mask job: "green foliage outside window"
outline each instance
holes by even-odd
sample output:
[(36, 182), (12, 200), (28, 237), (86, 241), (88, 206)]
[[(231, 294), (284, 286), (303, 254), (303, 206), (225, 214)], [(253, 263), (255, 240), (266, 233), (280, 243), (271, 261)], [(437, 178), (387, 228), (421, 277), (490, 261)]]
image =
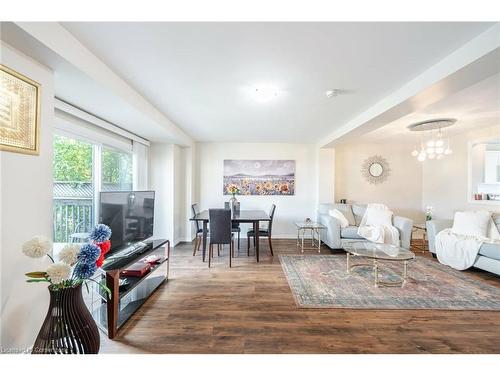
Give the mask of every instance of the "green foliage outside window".
[[(62, 136), (55, 135), (54, 140), (54, 181), (61, 182), (92, 182), (92, 145)], [(105, 148), (103, 148), (102, 155), (102, 182), (107, 184), (132, 183), (132, 158), (130, 154), (125, 153)]]
[(65, 182), (92, 182), (92, 145), (72, 139), (57, 135), (55, 135), (53, 144), (54, 150), (53, 169), (54, 177), (54, 181)]
[(104, 148), (102, 152), (102, 183), (114, 183), (112, 184), (121, 183), (132, 183), (132, 157), (128, 154), (117, 151)]

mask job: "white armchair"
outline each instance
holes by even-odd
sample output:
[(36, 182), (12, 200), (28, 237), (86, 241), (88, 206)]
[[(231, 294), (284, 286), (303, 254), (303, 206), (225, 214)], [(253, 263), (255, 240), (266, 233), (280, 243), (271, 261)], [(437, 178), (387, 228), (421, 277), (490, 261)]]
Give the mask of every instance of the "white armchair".
[[(362, 240), (366, 240), (357, 234), (357, 230), (363, 215), (366, 209), (366, 205), (361, 205), (355, 204), (351, 205), (341, 204), (320, 204), (318, 212), (318, 222), (326, 226), (326, 237), (324, 237), (324, 243), (333, 249), (342, 249), (345, 241)], [(412, 231), (413, 221), (407, 218), (399, 216), (393, 216), (393, 225), (399, 230), (400, 242), (402, 248), (410, 249), (410, 244)], [(341, 228), (340, 223), (333, 217), (329, 215), (329, 211), (336, 208), (342, 210), (349, 209), (353, 210), (354, 222), (351, 222), (349, 226), (345, 228)]]

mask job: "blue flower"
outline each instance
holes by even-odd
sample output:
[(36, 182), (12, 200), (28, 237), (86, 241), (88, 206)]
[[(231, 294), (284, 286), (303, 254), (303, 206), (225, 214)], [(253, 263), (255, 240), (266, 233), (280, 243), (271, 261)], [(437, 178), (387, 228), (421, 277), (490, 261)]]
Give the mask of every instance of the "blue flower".
[(110, 239), (112, 232), (110, 228), (107, 225), (103, 224), (97, 224), (93, 229), (90, 234), (89, 236), (90, 240), (91, 240), (97, 243), (101, 243), (106, 241)]
[(93, 276), (97, 269), (97, 267), (95, 263), (89, 263), (79, 262), (75, 267), (74, 272), (74, 276), (75, 276), (79, 279), (87, 279)]
[(81, 246), (80, 252), (77, 258), (78, 262), (80, 263), (91, 264), (95, 264), (100, 255), (100, 248), (96, 245), (91, 243), (87, 243)]

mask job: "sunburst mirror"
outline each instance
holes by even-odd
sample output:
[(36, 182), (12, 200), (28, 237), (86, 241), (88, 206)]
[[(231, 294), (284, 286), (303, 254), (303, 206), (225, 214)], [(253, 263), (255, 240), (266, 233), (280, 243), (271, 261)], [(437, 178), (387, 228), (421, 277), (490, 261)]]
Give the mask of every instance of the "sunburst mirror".
[(373, 184), (378, 184), (383, 182), (387, 179), (390, 174), (390, 169), (389, 164), (386, 159), (380, 156), (376, 155), (366, 159), (362, 165), (361, 172), (364, 178), (369, 182)]

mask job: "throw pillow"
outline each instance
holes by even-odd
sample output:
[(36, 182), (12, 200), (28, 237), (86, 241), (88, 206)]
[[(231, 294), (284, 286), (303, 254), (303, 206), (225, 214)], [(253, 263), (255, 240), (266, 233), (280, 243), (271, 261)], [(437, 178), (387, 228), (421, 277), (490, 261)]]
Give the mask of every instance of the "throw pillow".
[(376, 226), (380, 225), (387, 226), (392, 226), (392, 220), (393, 212), (389, 210), (378, 208), (368, 207), (366, 213), (367, 216), (365, 225), (372, 226)]
[(338, 209), (334, 209), (329, 211), (329, 215), (333, 217), (339, 221), (341, 228), (345, 228), (349, 226), (349, 222), (348, 221), (342, 213)]
[(491, 214), (487, 211), (465, 211), (463, 212), (456, 212), (454, 218), (453, 226), (452, 227), (451, 232), (456, 234), (482, 237), (486, 237), (490, 220), (491, 220)]
[(356, 224), (351, 205), (349, 204), (334, 204), (332, 209), (336, 209), (342, 213), (344, 217), (348, 220), (349, 226), (355, 226)]
[(354, 215), (355, 221), (355, 225), (358, 226), (359, 226), (367, 208), (367, 205), (353, 204), (352, 206), (352, 210)]

